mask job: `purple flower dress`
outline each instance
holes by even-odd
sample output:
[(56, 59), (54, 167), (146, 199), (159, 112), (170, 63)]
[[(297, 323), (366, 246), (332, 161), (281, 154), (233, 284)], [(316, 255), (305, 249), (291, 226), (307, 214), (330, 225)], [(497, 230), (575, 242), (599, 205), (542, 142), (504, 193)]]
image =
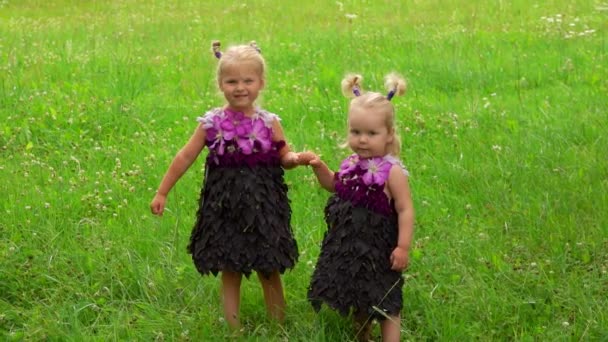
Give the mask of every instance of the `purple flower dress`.
[(362, 159), (354, 154), (345, 159), (335, 176), (336, 180), (335, 192), (330, 198), (325, 208), (325, 218), (328, 228), (322, 243), (321, 252), (308, 289), (308, 299), (318, 312), (323, 302), (343, 315), (353, 314), (370, 316), (380, 320), (386, 319), (383, 314), (396, 315), (402, 310), (402, 288), (404, 283), (401, 272), (391, 271), (390, 256), (398, 242), (398, 224), (393, 202), (389, 200), (384, 190), (391, 167), (396, 164), (400, 166), (407, 176), (407, 172), (399, 160), (391, 156)]
[(248, 277), (252, 271), (257, 271), (266, 276), (275, 271), (283, 272), (293, 267), (298, 257), (298, 248), (290, 227), (291, 209), (287, 194), (288, 188), (284, 181), (284, 171), (280, 164), (279, 150), (285, 145), (284, 141), (272, 142), (272, 123), (278, 116), (260, 109), (250, 118), (241, 113), (216, 108), (198, 119), (206, 131), (206, 145), (209, 149), (205, 167), (205, 177), (200, 197), (196, 223), (192, 231), (188, 249), (199, 272), (204, 275), (211, 273), (215, 275), (224, 270), (244, 273)]

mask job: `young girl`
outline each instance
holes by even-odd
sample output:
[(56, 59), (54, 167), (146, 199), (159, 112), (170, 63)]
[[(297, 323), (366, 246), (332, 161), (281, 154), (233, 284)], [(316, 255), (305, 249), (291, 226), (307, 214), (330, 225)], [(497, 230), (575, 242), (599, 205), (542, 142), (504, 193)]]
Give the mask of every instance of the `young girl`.
[(345, 315), (353, 314), (357, 329), (357, 337), (361, 340), (368, 341), (371, 331), (371, 320), (380, 320), (383, 341), (400, 341), (400, 312), (402, 308), (402, 288), (404, 283), (401, 273), (408, 265), (409, 258), (408, 254), (413, 235), (414, 213), (408, 180), (408, 173), (398, 158), (400, 151), (400, 142), (396, 133), (394, 109), (390, 101), (394, 95), (402, 95), (405, 91), (405, 80), (394, 74), (387, 76), (388, 96), (373, 92), (361, 93), (360, 85), (361, 77), (357, 75), (347, 76), (342, 83), (344, 94), (356, 96), (351, 100), (348, 115), (348, 145), (354, 153), (343, 161), (339, 171), (334, 173), (315, 154), (308, 152), (300, 154), (300, 160), (309, 162), (322, 187), (333, 193), (325, 208), (325, 217), (328, 228), (322, 243), (321, 252), (308, 291), (308, 298), (317, 312), (323, 302)]
[(222, 54), (219, 42), (213, 42), (213, 50), (219, 61), (217, 72), (217, 80), (219, 88), (228, 103), (221, 108), (214, 108), (198, 119), (199, 124), (188, 142), (176, 155), (162, 181), (150, 206), (153, 214), (163, 215), (167, 195), (175, 184), (194, 162), (205, 146), (210, 150), (205, 163), (205, 178), (201, 192), (196, 222), (192, 232), (188, 248), (197, 269), (202, 275), (221, 273), (223, 306), (226, 320), (231, 327), (239, 328), (240, 287), (243, 273), (248, 277), (252, 271), (256, 272), (261, 283), (268, 315), (280, 322), (284, 320), (285, 301), (280, 276), (285, 270), (293, 267), (298, 257), (298, 250), (290, 225), (291, 211), (284, 179), (284, 170), (299, 165), (298, 154), (290, 151), (277, 115), (256, 107), (255, 101), (265, 84), (265, 62), (256, 44), (232, 46)]

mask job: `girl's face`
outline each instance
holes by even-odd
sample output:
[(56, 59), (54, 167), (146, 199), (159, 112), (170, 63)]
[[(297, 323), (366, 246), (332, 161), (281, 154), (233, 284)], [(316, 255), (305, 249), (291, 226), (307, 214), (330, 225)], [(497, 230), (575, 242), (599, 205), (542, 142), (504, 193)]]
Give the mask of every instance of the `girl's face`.
[(349, 131), (348, 136), (348, 144), (350, 148), (362, 158), (379, 157), (385, 156), (388, 152), (388, 146), (393, 140), (393, 132), (389, 130), (386, 124), (386, 114), (379, 108), (364, 108), (360, 106), (355, 106), (350, 109), (348, 120)]
[(229, 65), (223, 70), (219, 81), (219, 87), (228, 103), (230, 109), (250, 115), (254, 113), (254, 103), (258, 96), (260, 91), (264, 86), (264, 81), (259, 71), (250, 63), (239, 63), (241, 64)]

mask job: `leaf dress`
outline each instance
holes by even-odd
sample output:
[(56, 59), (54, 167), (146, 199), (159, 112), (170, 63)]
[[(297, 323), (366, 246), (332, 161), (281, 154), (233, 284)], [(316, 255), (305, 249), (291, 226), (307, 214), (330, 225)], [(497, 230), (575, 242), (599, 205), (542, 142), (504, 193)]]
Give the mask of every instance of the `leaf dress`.
[(280, 164), (279, 150), (285, 145), (285, 141), (272, 141), (272, 124), (279, 117), (259, 108), (252, 117), (247, 117), (242, 113), (216, 108), (198, 119), (206, 133), (206, 146), (210, 149), (205, 164), (205, 176), (200, 196), (196, 222), (192, 231), (188, 248), (197, 269), (203, 275), (211, 273), (215, 275), (223, 270), (244, 273), (247, 277), (254, 270), (268, 277), (274, 270), (283, 273), (294, 266), (298, 258), (298, 248), (290, 226), (291, 210), (287, 194), (288, 188), (284, 181), (284, 171)]
[(381, 320), (386, 319), (385, 315), (398, 315), (402, 307), (402, 290), (404, 282), (401, 272), (391, 270), (390, 256), (398, 241), (398, 223), (393, 201), (389, 201), (384, 189), (391, 167), (396, 164), (402, 167), (404, 174), (408, 174), (398, 159), (391, 156), (361, 159), (355, 153), (343, 161), (339, 172), (335, 173), (336, 191), (329, 199), (325, 208), (325, 218), (328, 228), (323, 240), (319, 257), (308, 290), (308, 299), (317, 312), (324, 303), (344, 316), (351, 314), (364, 315)]

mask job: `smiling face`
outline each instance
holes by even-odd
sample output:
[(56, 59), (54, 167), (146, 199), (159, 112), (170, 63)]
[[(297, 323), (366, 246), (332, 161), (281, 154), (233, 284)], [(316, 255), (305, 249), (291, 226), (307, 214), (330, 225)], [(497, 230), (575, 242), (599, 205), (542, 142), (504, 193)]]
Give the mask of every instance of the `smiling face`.
[(264, 82), (261, 71), (252, 62), (242, 62), (244, 63), (233, 64), (225, 66), (219, 76), (219, 87), (228, 103), (228, 107), (232, 110), (250, 115), (255, 111), (254, 107), (255, 101), (259, 95), (260, 90), (264, 88)]
[(356, 105), (350, 108), (348, 119), (348, 125), (349, 129), (348, 136), (348, 144), (350, 148), (362, 158), (378, 157), (382, 157), (389, 153), (388, 147), (393, 141), (393, 131), (388, 128), (386, 121), (386, 114), (382, 107), (377, 106), (367, 107)]

